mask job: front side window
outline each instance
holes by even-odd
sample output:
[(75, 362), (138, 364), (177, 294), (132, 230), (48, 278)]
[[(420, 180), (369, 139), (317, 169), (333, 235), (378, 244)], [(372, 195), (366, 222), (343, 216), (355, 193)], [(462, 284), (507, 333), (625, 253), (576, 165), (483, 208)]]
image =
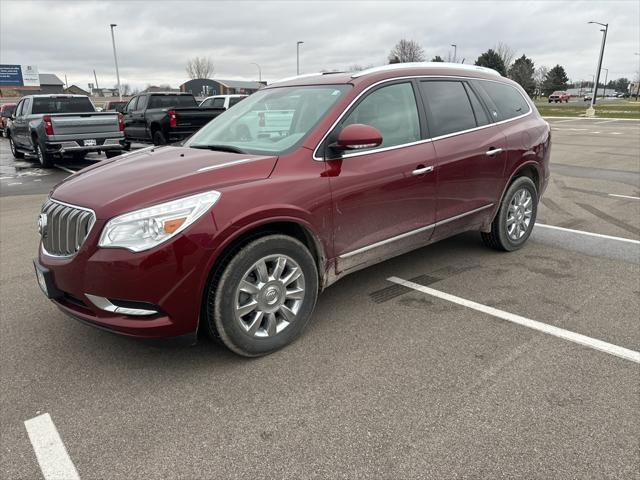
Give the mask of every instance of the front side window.
[(21, 116), (22, 112), (22, 107), (24, 104), (24, 100), (17, 104), (15, 116), (17, 117)]
[(148, 99), (149, 97), (145, 95), (146, 96), (142, 96), (138, 97), (138, 101), (136, 107), (135, 106), (136, 111), (144, 110), (146, 108)]
[(244, 153), (280, 155), (290, 150), (303, 141), (334, 104), (350, 89), (351, 85), (320, 85), (316, 86), (294, 86), (263, 89), (247, 98), (232, 109), (228, 109), (205, 126), (185, 142), (185, 146), (195, 148), (224, 148)]
[(212, 103), (211, 106), (215, 108), (222, 108), (224, 107), (225, 99), (223, 98), (214, 98)]
[(352, 111), (341, 124), (341, 128), (351, 124), (363, 124), (372, 126), (379, 130), (382, 136), (383, 142), (380, 146), (374, 148), (381, 148), (405, 144), (420, 140), (420, 125), (418, 111), (412, 84), (408, 82), (381, 87), (377, 89), (364, 98)]
[(477, 124), (472, 106), (464, 85), (459, 81), (421, 81), (420, 86), (430, 113), (429, 130), (432, 138), (475, 128)]
[[(513, 86), (501, 83), (488, 81), (477, 82), (496, 105), (499, 120), (505, 120), (529, 113), (530, 108), (528, 103), (520, 92)], [(555, 92), (559, 95), (564, 92)]]
[(126, 107), (126, 112), (129, 113), (135, 111), (138, 100), (139, 97), (133, 97), (129, 102)]

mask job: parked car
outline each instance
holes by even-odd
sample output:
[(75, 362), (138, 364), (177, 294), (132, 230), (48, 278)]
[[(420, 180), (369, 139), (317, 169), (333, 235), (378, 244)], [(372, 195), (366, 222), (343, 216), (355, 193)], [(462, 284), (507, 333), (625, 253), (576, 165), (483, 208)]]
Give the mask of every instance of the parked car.
[(571, 97), (571, 96), (568, 92), (564, 91), (556, 91), (549, 95), (548, 100), (549, 103), (555, 102), (556, 103), (563, 102), (568, 103), (568, 102)]
[(6, 129), (7, 123), (13, 114), (15, 110), (16, 104), (14, 103), (6, 103), (1, 105), (0, 106), (0, 129), (2, 136), (6, 136)]
[(208, 97), (203, 100), (199, 105), (201, 107), (207, 107), (220, 108), (227, 109), (235, 105), (247, 97), (249, 95), (235, 94), (229, 95), (217, 95)]
[(128, 102), (125, 100), (110, 100), (106, 101), (103, 107), (103, 111), (116, 111), (122, 113), (124, 113), (125, 108)]
[(190, 94), (168, 92), (170, 93), (146, 93), (135, 96), (129, 101), (125, 109), (124, 116), (125, 134), (127, 141), (151, 142), (156, 146), (183, 140), (191, 135), (211, 120), (225, 111), (221, 108), (199, 108), (194, 96)]
[(87, 95), (53, 95), (32, 95), (23, 97), (17, 104), (15, 112), (10, 120), (7, 130), (12, 153), (15, 158), (23, 158), (25, 154), (36, 156), (43, 167), (51, 167), (55, 157), (71, 152), (78, 159), (90, 152), (105, 152), (108, 158), (120, 154), (123, 148), (124, 142), (122, 115), (116, 112), (97, 112)]
[(583, 100), (584, 102), (591, 101), (593, 98), (593, 93), (588, 93), (584, 95)]
[[(549, 180), (550, 128), (520, 86), (492, 70), (473, 66), (425, 63), (388, 65), (358, 72), (297, 77), (270, 85), (225, 112), (179, 146), (151, 147), (84, 169), (57, 186), (43, 206), (39, 221), (41, 244), (35, 267), (41, 289), (62, 311), (89, 324), (123, 335), (148, 338), (168, 337), (194, 342), (198, 328), (217, 338), (238, 355), (260, 356), (286, 346), (301, 334), (310, 321), (318, 293), (347, 274), (408, 251), (468, 230), (480, 231), (483, 241), (492, 248), (509, 252), (523, 247), (533, 230), (539, 200)], [(247, 133), (246, 128), (271, 103), (294, 111), (286, 135), (266, 138)]]

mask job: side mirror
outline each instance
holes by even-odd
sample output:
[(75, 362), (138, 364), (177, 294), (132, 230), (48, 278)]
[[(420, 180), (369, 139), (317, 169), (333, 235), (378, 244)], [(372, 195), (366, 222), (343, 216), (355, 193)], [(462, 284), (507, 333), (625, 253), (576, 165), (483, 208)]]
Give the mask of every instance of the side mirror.
[(382, 136), (379, 130), (371, 126), (363, 124), (350, 124), (341, 130), (335, 143), (330, 146), (333, 149), (339, 151), (356, 150), (376, 147), (382, 144), (383, 140)]

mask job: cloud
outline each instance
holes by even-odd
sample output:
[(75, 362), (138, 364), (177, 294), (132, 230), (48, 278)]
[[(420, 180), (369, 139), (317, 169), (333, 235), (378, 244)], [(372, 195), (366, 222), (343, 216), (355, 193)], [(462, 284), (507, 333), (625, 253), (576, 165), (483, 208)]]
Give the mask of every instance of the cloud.
[(453, 43), (458, 44), (458, 58), (470, 64), (485, 50), (502, 41), (512, 47), (518, 56), (525, 54), (538, 65), (563, 65), (572, 80), (590, 79), (595, 71), (601, 36), (598, 26), (586, 24), (590, 19), (610, 24), (604, 67), (609, 68), (609, 78), (633, 77), (638, 69), (640, 46), (640, 5), (637, 1), (568, 2), (516, 2), (452, 1), (447, 2), (359, 1), (323, 1), (305, 2), (283, 1), (102, 1), (32, 2), (3, 0), (0, 4), (0, 53), (2, 63), (37, 64), (41, 72), (55, 73), (82, 87), (93, 80), (93, 68), (101, 85), (110, 86), (116, 83), (109, 24), (116, 23), (116, 41), (122, 82), (141, 87), (151, 84), (169, 84), (177, 86), (187, 80), (185, 66), (187, 59), (197, 55), (213, 57), (217, 78), (257, 79), (258, 73), (253, 61), (261, 65), (263, 79), (272, 80), (296, 73), (296, 41), (301, 40), (301, 67), (303, 72), (345, 68), (353, 64), (376, 65), (385, 63), (388, 52), (400, 38), (418, 40), (429, 58), (438, 55), (446, 57)]

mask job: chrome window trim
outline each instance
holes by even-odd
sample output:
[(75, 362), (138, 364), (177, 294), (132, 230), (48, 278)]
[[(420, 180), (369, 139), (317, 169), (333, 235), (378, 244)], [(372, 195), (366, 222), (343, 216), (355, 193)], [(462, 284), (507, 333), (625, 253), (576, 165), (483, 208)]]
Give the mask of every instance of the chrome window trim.
[(313, 152), (313, 160), (318, 161), (329, 161), (318, 156), (319, 149), (329, 135), (358, 100), (371, 89), (385, 83), (401, 80), (432, 78), (471, 80), (493, 82), (503, 84), (513, 88), (523, 97), (529, 108), (528, 112), (521, 115), (497, 122), (492, 123), (457, 132), (412, 142), (370, 150), (342, 155), (339, 159), (343, 159), (401, 148), (435, 141), (507, 123), (523, 118), (531, 114), (533, 111), (530, 101), (514, 86), (499, 80), (487, 79), (468, 76), (450, 75), (420, 75), (416, 76), (408, 76), (385, 79), (377, 82), (369, 86), (361, 92), (353, 99), (327, 131), (315, 148)]
[(437, 227), (451, 222), (467, 216), (484, 210), (494, 206), (494, 202), (490, 204), (486, 205), (458, 215), (441, 220), (429, 225), (383, 240), (374, 243), (340, 255), (337, 258), (345, 259), (356, 255), (402, 239)]
[[(54, 203), (68, 207), (85, 211), (90, 212), (92, 215), (90, 223), (85, 238), (80, 246), (81, 248), (84, 243), (87, 237), (88, 238), (91, 231), (96, 222), (96, 215), (95, 211), (89, 208), (71, 204), (64, 202), (60, 201), (50, 197), (48, 200)], [(59, 255), (53, 254), (49, 252), (45, 249), (41, 237), (40, 240), (40, 244), (42, 253), (49, 257), (61, 259), (69, 259), (74, 257), (80, 250), (72, 254), (68, 255)]]

